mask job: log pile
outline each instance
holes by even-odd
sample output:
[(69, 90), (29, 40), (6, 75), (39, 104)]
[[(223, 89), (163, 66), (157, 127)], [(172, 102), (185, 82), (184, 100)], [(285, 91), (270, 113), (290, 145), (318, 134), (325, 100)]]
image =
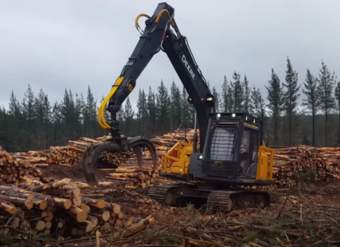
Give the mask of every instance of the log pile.
[(275, 179), (278, 185), (285, 187), (290, 187), (301, 181), (306, 182), (326, 182), (333, 178), (340, 179), (340, 148), (333, 148), (329, 147), (319, 148), (315, 148), (307, 146), (297, 146), (299, 147), (280, 148), (275, 150), (275, 164), (273, 170), (274, 179)]
[[(275, 179), (282, 185), (291, 184), (305, 176), (309, 176), (309, 178), (318, 181), (326, 180), (330, 177), (340, 178), (340, 148), (332, 147), (313, 148), (306, 146), (300, 146), (298, 147), (282, 148), (276, 149), (275, 165), (273, 170)], [(94, 139), (83, 137), (77, 140), (70, 140), (67, 145), (51, 147), (47, 150), (35, 151), (30, 151), (23, 153), (15, 153), (11, 155), (0, 149), (0, 181), (8, 183), (14, 183), (21, 179), (18, 178), (31, 173), (32, 177), (38, 174), (27, 164), (33, 164), (37, 166), (47, 166), (50, 164), (54, 164), (70, 166), (80, 160), (83, 154), (88, 147), (107, 140), (106, 136)], [(128, 178), (130, 185), (143, 188), (152, 182), (157, 172), (141, 169), (134, 167), (126, 172), (118, 169), (116, 174), (111, 174), (113, 179), (125, 181)], [(195, 130), (192, 129), (188, 130), (177, 130), (152, 138), (151, 141), (155, 144), (159, 158), (166, 153), (176, 142), (185, 138), (192, 139)], [(120, 164), (128, 161), (133, 156), (128, 153), (126, 154), (107, 154), (104, 158), (116, 167)], [(13, 174), (8, 177), (7, 174)]]
[[(76, 140), (70, 140), (66, 146), (53, 146), (46, 150), (31, 151), (25, 152), (14, 153), (13, 157), (20, 162), (29, 163), (38, 167), (43, 167), (51, 165), (56, 165), (71, 166), (79, 162), (83, 155), (86, 149), (88, 149), (91, 145), (95, 145), (107, 140), (106, 136), (94, 139), (83, 137)], [(121, 180), (123, 184), (124, 181), (129, 183), (129, 186), (134, 187), (141, 187), (143, 188), (149, 185), (158, 174), (157, 169), (153, 170), (148, 169), (153, 166), (151, 164), (142, 168), (138, 167), (133, 167), (124, 171), (124, 168), (116, 170), (109, 175), (116, 180)], [(160, 157), (179, 140), (183, 140), (186, 136), (189, 140), (193, 135), (193, 129), (186, 132), (183, 130), (176, 130), (176, 131), (168, 133), (158, 137), (153, 138), (151, 141), (155, 144), (159, 158)], [(125, 163), (134, 156), (130, 153), (122, 153), (120, 154), (106, 154), (103, 160), (109, 161), (108, 163), (112, 164), (112, 168), (117, 168), (121, 163)], [(147, 155), (143, 158), (147, 158)]]
[(110, 178), (117, 181), (120, 181), (121, 183), (127, 185), (124, 187), (133, 188), (145, 188), (152, 184), (154, 181), (159, 175), (160, 174), (156, 171), (155, 171), (151, 163), (141, 167), (135, 165), (121, 166), (116, 169), (110, 173), (109, 174)]
[[(70, 140), (67, 145), (63, 146), (53, 146), (46, 150), (32, 151), (16, 153), (12, 154), (19, 160), (22, 160), (29, 163), (34, 164), (41, 165), (53, 164), (70, 166), (80, 161), (81, 158), (86, 149), (93, 145), (98, 144), (107, 140), (108, 136), (104, 136), (95, 139), (83, 137), (77, 140)], [(106, 158), (110, 163), (118, 165), (118, 164), (126, 161), (132, 155), (128, 154), (108, 154)]]
[(40, 177), (40, 171), (29, 163), (14, 157), (12, 155), (0, 148), (0, 184), (11, 184), (23, 182), (27, 177)]
[[(41, 167), (53, 164), (58, 165), (72, 166), (74, 164), (79, 162), (86, 149), (90, 147), (91, 145), (95, 145), (108, 140), (108, 136), (103, 136), (95, 139), (91, 138), (82, 137), (77, 140), (70, 140), (67, 145), (63, 146), (52, 146), (48, 149), (44, 150), (31, 151), (23, 152), (19, 152), (11, 154), (17, 161), (25, 163), (30, 164), (36, 165)], [(155, 137), (150, 140), (155, 144), (159, 157), (163, 154), (178, 141), (185, 138), (191, 139), (193, 135), (193, 130), (183, 131), (185, 130), (176, 130), (173, 132), (167, 133), (161, 136)], [(125, 153), (123, 154), (107, 154), (104, 160), (108, 160), (112, 164), (116, 166), (127, 161), (128, 159), (132, 158), (132, 153)]]
[(332, 172), (333, 175), (337, 175), (335, 176), (340, 179), (340, 147), (320, 147), (322, 148), (317, 148), (316, 150), (322, 157), (325, 160), (326, 164)]
[[(124, 165), (114, 169), (108, 168), (102, 170), (102, 177), (109, 178), (101, 180), (97, 186), (93, 187), (81, 182), (68, 179), (62, 179), (58, 181), (42, 179), (38, 167), (48, 167), (43, 172), (53, 167), (52, 171), (61, 170), (71, 170), (75, 167), (67, 167), (78, 161), (89, 146), (106, 140), (102, 138), (94, 139), (86, 138), (81, 138), (75, 141), (69, 141), (68, 145), (60, 147), (52, 147), (47, 150), (10, 154), (0, 149), (0, 234), (5, 229), (17, 229), (21, 232), (29, 232), (41, 234), (47, 234), (56, 238), (83, 236), (89, 233), (103, 233), (108, 232), (113, 239), (131, 238), (135, 233), (143, 230), (154, 222), (154, 217), (167, 211), (166, 220), (166, 226), (169, 222), (170, 208), (164, 209), (157, 203), (135, 189), (146, 187), (154, 182), (158, 175), (153, 169), (151, 163), (141, 167), (137, 165), (136, 160), (129, 159)], [(300, 181), (326, 181), (333, 178), (340, 178), (340, 148), (315, 148), (304, 146), (281, 148), (276, 150), (274, 173), (274, 178), (279, 186), (289, 187), (295, 185)], [(173, 146), (178, 141), (184, 139), (184, 131), (178, 130), (152, 139), (160, 156)], [(186, 132), (186, 138), (190, 140), (193, 135), (193, 130)], [(50, 171), (51, 176), (56, 178), (55, 174)], [(185, 213), (190, 216), (190, 220), (197, 218)], [(50, 166), (50, 164), (62, 165), (64, 166)], [(170, 218), (176, 218), (172, 212)], [(107, 158), (112, 160), (117, 156)], [(156, 181), (162, 183), (161, 178)], [(117, 162), (123, 162), (118, 158)], [(184, 229), (188, 228), (185, 223)]]
[(119, 227), (123, 226), (123, 215), (120, 205), (116, 203), (110, 203), (102, 199), (95, 199), (81, 196), (79, 188), (66, 179), (45, 185), (34, 190), (27, 190), (14, 186), (0, 185), (0, 225), (6, 225), (10, 228), (25, 231), (30, 231), (38, 233), (50, 234), (57, 237), (74, 236), (79, 236), (100, 229)]

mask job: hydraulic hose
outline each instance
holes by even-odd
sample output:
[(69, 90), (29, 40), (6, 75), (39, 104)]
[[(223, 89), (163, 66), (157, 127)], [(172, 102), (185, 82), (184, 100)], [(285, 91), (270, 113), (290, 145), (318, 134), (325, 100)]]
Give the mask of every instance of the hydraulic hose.
[(148, 14), (142, 13), (138, 15), (137, 15), (135, 19), (135, 26), (138, 32), (141, 34), (143, 33), (143, 31), (140, 26), (139, 23), (139, 19), (142, 17), (148, 18), (149, 20), (150, 16)]
[(97, 114), (97, 120), (101, 128), (106, 129), (110, 129), (111, 127), (106, 118), (106, 116), (105, 112), (108, 104), (113, 95), (115, 94), (119, 86), (120, 86), (124, 79), (122, 76), (118, 78), (117, 79), (107, 95), (105, 97), (101, 103), (98, 109)]

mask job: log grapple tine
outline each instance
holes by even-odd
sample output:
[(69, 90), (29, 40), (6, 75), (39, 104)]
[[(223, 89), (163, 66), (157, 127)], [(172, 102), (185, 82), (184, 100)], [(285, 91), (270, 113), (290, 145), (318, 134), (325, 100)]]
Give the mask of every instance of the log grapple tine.
[[(156, 171), (157, 165), (157, 156), (156, 149), (153, 143), (145, 138), (138, 137), (128, 138), (128, 150), (124, 148), (120, 145), (112, 141), (109, 141), (97, 144), (94, 144), (87, 148), (87, 150), (85, 151), (81, 160), (81, 165), (86, 179), (88, 183), (97, 184), (96, 171), (100, 162), (103, 162), (102, 155), (106, 153), (124, 157), (124, 160), (132, 157), (130, 152), (135, 153), (139, 167), (142, 167), (143, 163), (143, 151), (148, 150), (150, 153), (153, 167), (152, 168), (152, 174)], [(118, 159), (118, 164), (112, 164), (116, 169), (120, 164), (121, 160)]]

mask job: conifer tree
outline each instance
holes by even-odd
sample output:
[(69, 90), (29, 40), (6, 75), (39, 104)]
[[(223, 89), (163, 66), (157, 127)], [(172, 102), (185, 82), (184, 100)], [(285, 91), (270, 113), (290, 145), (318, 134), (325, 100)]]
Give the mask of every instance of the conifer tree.
[(217, 91), (215, 87), (212, 88), (212, 93), (214, 98), (215, 104), (215, 111), (218, 112), (219, 112), (220, 108), (220, 97), (218, 92)]
[(89, 86), (87, 90), (86, 102), (82, 110), (83, 120), (84, 130), (84, 134), (87, 136), (93, 137), (95, 136), (97, 132), (96, 113), (96, 102), (94, 98), (93, 94)]
[(139, 127), (143, 133), (147, 133), (148, 134), (147, 126), (147, 122), (149, 117), (148, 114), (147, 99), (144, 90), (140, 89), (139, 91), (137, 103), (137, 118)]
[(22, 107), (21, 105), (14, 94), (13, 90), (11, 93), (9, 105), (9, 114), (13, 116), (15, 119), (20, 120), (22, 117)]
[(28, 87), (25, 93), (23, 100), (22, 106), (23, 114), (24, 119), (25, 117), (25, 123), (26, 121), (28, 131), (32, 132), (33, 130), (34, 112), (34, 94), (32, 90), (30, 85), (28, 85)]
[(233, 92), (229, 82), (228, 81), (226, 76), (224, 76), (224, 80), (222, 86), (222, 90), (223, 106), (224, 112), (232, 112), (233, 110), (234, 101), (233, 100)]
[(134, 132), (133, 128), (134, 116), (134, 112), (129, 98), (128, 97), (125, 101), (123, 112), (124, 130), (125, 133), (130, 134)]
[(39, 93), (35, 99), (34, 102), (34, 110), (33, 115), (34, 113), (34, 119), (36, 119), (39, 125), (42, 126), (47, 125), (50, 121), (50, 114), (51, 108), (49, 100), (47, 94), (46, 95), (42, 89), (40, 89)]
[(175, 129), (179, 127), (181, 123), (181, 107), (182, 109), (181, 102), (181, 97), (180, 90), (175, 83), (176, 82), (172, 82), (171, 89), (170, 88), (171, 93), (170, 98), (170, 121), (171, 125), (170, 127), (171, 129)]
[(83, 131), (83, 127), (84, 117), (82, 113), (84, 112), (85, 104), (84, 96), (81, 93), (80, 95), (76, 94), (75, 101), (75, 110), (74, 123), (77, 129), (76, 132), (75, 130), (76, 136), (74, 137), (78, 137), (82, 135)]
[(39, 93), (35, 99), (34, 100), (34, 105), (33, 109), (34, 109), (33, 115), (35, 120), (34, 126), (36, 130), (36, 135), (39, 137), (37, 141), (36, 145), (38, 148), (45, 147), (45, 149), (48, 145), (49, 134), (50, 116), (51, 106), (50, 108), (50, 103), (47, 96), (41, 88), (39, 92)]
[(161, 81), (161, 83), (159, 87), (158, 86), (158, 91), (156, 99), (157, 105), (157, 121), (159, 129), (161, 132), (169, 130), (169, 119), (170, 121), (169, 114), (170, 110), (169, 103), (170, 105), (170, 100), (167, 89), (165, 86), (163, 81)]
[(242, 112), (243, 106), (244, 94), (241, 82), (241, 77), (239, 73), (235, 72), (234, 72), (231, 84), (231, 86), (233, 94), (233, 112)]
[(52, 143), (53, 145), (57, 145), (63, 140), (61, 134), (62, 132), (64, 136), (64, 133), (62, 127), (63, 127), (62, 124), (63, 120), (62, 107), (60, 103), (56, 102), (53, 105), (51, 113), (52, 134)]
[(154, 92), (153, 92), (151, 87), (149, 87), (149, 89), (147, 98), (147, 102), (148, 120), (148, 124), (151, 133), (155, 133), (156, 129), (157, 113), (156, 98)]
[(335, 97), (337, 102), (338, 108), (338, 138), (337, 143), (339, 146), (340, 142), (340, 82), (338, 82), (335, 90)]
[(8, 134), (10, 142), (8, 145), (8, 148), (13, 151), (18, 151), (26, 148), (28, 144), (32, 144), (28, 141), (27, 135), (28, 131), (27, 132), (25, 120), (23, 113), (23, 107), (14, 94), (14, 92), (12, 91), (9, 104), (9, 123)]
[(62, 119), (62, 123), (64, 131), (65, 130), (64, 134), (65, 140), (75, 138), (79, 136), (80, 132), (81, 118), (80, 120), (81, 104), (79, 96), (78, 98), (77, 96), (75, 100), (72, 91), (70, 90), (65, 90), (63, 100), (60, 106), (60, 112)]
[(193, 120), (194, 110), (192, 106), (189, 102), (188, 100), (188, 96), (187, 92), (183, 86), (182, 90), (181, 99), (182, 104), (181, 102), (182, 108), (181, 107), (182, 112), (181, 115), (182, 119), (181, 123), (183, 128), (192, 128), (193, 126)]
[(297, 72), (293, 69), (291, 62), (289, 58), (287, 58), (287, 65), (285, 83), (283, 83), (284, 90), (283, 93), (283, 106), (287, 116), (288, 122), (288, 145), (292, 145), (292, 138), (294, 130), (293, 126), (294, 122), (295, 114), (296, 116), (297, 101), (300, 94), (299, 93), (298, 76)]
[(319, 100), (319, 95), (317, 91), (318, 86), (318, 82), (317, 78), (314, 77), (310, 71), (311, 70), (307, 70), (304, 86), (303, 92), (305, 96), (303, 103), (306, 107), (311, 113), (312, 117), (312, 145), (314, 146), (316, 143), (315, 133), (316, 127), (316, 116), (320, 101)]
[(243, 85), (243, 90), (244, 94), (243, 99), (243, 112), (247, 113), (249, 112), (250, 102), (251, 98), (250, 100), (250, 93), (249, 82), (246, 76), (244, 76)]
[(275, 72), (273, 68), (271, 74), (271, 78), (269, 81), (269, 85), (270, 86), (266, 87), (267, 91), (267, 95), (268, 103), (269, 101), (268, 107), (271, 112), (271, 115), (273, 127), (273, 139), (274, 145), (278, 145), (279, 143), (279, 124), (282, 107), (282, 90), (280, 80), (278, 76)]
[(324, 145), (327, 146), (328, 144), (328, 121), (329, 115), (331, 111), (335, 106), (335, 103), (333, 95), (333, 89), (335, 82), (335, 74), (330, 72), (327, 66), (324, 62), (322, 62), (320, 71), (319, 76), (319, 80), (318, 91), (320, 95), (320, 108), (324, 114)]
[(9, 131), (9, 117), (8, 113), (5, 108), (0, 106), (0, 146), (6, 149), (10, 148), (9, 147), (10, 140)]
[(252, 114), (256, 117), (262, 119), (263, 122), (265, 115), (265, 103), (263, 98), (259, 89), (255, 87), (253, 87), (250, 94), (250, 101), (249, 110), (251, 114)]

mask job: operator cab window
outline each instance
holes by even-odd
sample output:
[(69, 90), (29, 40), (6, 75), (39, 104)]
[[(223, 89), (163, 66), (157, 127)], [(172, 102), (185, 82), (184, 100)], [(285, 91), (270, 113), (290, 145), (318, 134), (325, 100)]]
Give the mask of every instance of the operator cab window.
[(243, 132), (242, 139), (241, 138), (240, 152), (241, 154), (245, 154), (250, 152), (250, 139), (251, 131), (247, 129), (246, 128)]
[(212, 160), (227, 161), (234, 161), (235, 159), (235, 153), (234, 146), (236, 133), (236, 129), (230, 128), (228, 128), (216, 127), (212, 135), (210, 153), (210, 159)]
[(243, 132), (240, 145), (240, 166), (242, 170), (242, 175), (245, 177), (254, 178), (256, 175), (257, 166), (256, 165), (257, 156), (258, 136), (258, 132), (245, 128)]

